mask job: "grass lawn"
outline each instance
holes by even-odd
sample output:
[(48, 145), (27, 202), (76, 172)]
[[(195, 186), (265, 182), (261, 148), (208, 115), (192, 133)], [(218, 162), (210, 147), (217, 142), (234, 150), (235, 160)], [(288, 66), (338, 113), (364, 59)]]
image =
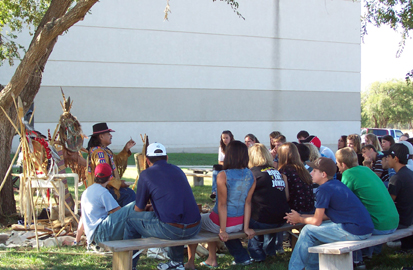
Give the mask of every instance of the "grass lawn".
[[(112, 256), (103, 256), (92, 253), (88, 253), (84, 247), (61, 247), (59, 248), (41, 248), (40, 254), (34, 249), (25, 248), (15, 249), (0, 249), (0, 269), (91, 269), (112, 269)], [(395, 255), (394, 250), (384, 246), (382, 254), (373, 256), (372, 260), (366, 263), (368, 269), (387, 270), (400, 269), (404, 266), (413, 266), (413, 255)], [(229, 266), (234, 258), (228, 254), (218, 259), (220, 265), (220, 269), (246, 269), (269, 270), (279, 270), (288, 269), (288, 264), (291, 254), (291, 250), (287, 249), (285, 254), (277, 256), (269, 257), (264, 263), (251, 265), (246, 267), (238, 266)], [(200, 154), (178, 153), (169, 155), (169, 162), (178, 165), (211, 165), (216, 164), (217, 154)], [(193, 192), (197, 202), (209, 207), (213, 207), (213, 203), (209, 198), (211, 190), (211, 178), (204, 178), (204, 186), (200, 187), (192, 187)], [(149, 259), (142, 255), (137, 269), (155, 269), (160, 260)], [(136, 167), (128, 167), (124, 175), (123, 179), (129, 182), (134, 182), (137, 175)], [(74, 197), (73, 179), (68, 179), (69, 185), (69, 190)], [(197, 269), (209, 269), (198, 265), (207, 258), (205, 258), (196, 259)], [(133, 155), (128, 161), (128, 165), (135, 165)], [(79, 197), (84, 190), (84, 185), (79, 188)], [(189, 182), (192, 186), (192, 178), (188, 177)]]

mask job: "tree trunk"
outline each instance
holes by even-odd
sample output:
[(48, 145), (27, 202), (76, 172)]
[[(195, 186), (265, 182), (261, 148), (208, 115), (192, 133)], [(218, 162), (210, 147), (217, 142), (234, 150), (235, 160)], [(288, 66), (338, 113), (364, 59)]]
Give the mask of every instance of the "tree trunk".
[[(10, 153), (11, 152), (12, 140), (15, 133), (15, 130), (11, 123), (5, 118), (0, 118), (0, 134), (3, 134), (0, 137), (0, 145), (3, 147), (0, 147), (0, 186), (2, 182), (11, 162)], [(13, 185), (11, 179), (11, 173), (6, 180), (6, 182), (0, 194), (0, 215), (4, 216), (8, 216), (16, 212), (16, 204), (14, 198), (13, 189)], [(8, 110), (8, 114), (12, 119), (16, 117), (16, 112), (13, 107)]]
[[(77, 22), (83, 19), (85, 15), (98, 0), (88, 0), (78, 1), (75, 7), (68, 12), (67, 11), (73, 0), (52, 0), (50, 6), (37, 29), (28, 50), (23, 59), (17, 68), (10, 82), (5, 88), (0, 91), (0, 104), (13, 121), (16, 122), (16, 114), (12, 99), (12, 94), (22, 97), (25, 112), (29, 108), (39, 90), (42, 79), (42, 74), (48, 59), (57, 41), (57, 37)], [(5, 174), (11, 163), (10, 154), (13, 136), (16, 132), (2, 111), (0, 110), (0, 142), (0, 184), (3, 181)], [(16, 209), (11, 180), (9, 177), (0, 195), (0, 214), (8, 215), (16, 213)]]

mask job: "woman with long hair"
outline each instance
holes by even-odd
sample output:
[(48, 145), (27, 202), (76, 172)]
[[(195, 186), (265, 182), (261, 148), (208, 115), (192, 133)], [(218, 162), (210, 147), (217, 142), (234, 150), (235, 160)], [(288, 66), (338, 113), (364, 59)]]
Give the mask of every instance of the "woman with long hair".
[[(252, 172), (248, 167), (248, 149), (246, 145), (239, 141), (232, 141), (228, 146), (225, 155), (223, 170), (218, 174), (217, 181), (217, 200), (211, 213), (201, 215), (201, 228), (210, 232), (217, 233), (219, 237), (226, 245), (230, 253), (234, 258), (234, 264), (241, 265), (247, 265), (252, 263), (247, 250), (243, 248), (240, 239), (228, 240), (228, 233), (235, 232), (243, 230), (250, 239), (255, 236), (254, 230), (250, 229), (249, 225), (251, 214), (251, 200), (255, 188), (256, 182)], [(208, 243), (209, 255), (206, 261), (200, 264), (209, 268), (218, 266), (216, 254), (216, 242)], [(188, 262), (184, 268), (195, 269), (195, 253), (197, 244), (188, 245)]]
[(361, 149), (361, 137), (357, 134), (349, 134), (347, 138), (347, 146), (351, 148), (356, 152), (358, 159), (358, 161), (359, 165), (363, 165), (364, 157), (362, 156)]
[(256, 136), (252, 134), (247, 134), (244, 139), (244, 141), (247, 146), (247, 147), (251, 147), (252, 146), (256, 143), (260, 143)]
[(338, 140), (338, 150), (343, 148), (346, 147), (347, 147), (347, 137), (346, 135), (342, 135)]
[(277, 131), (274, 131), (269, 134), (270, 142), (270, 150), (271, 150), (276, 146), (273, 143), (273, 138), (274, 140), (277, 136), (282, 135), (281, 132)]
[(312, 178), (308, 171), (304, 166), (300, 159), (299, 153), (297, 147), (293, 143), (287, 142), (278, 148), (278, 153), (279, 161), (278, 170), (287, 177), (290, 198), (289, 201), (290, 208), (302, 213), (314, 213), (314, 196), (312, 186)]
[(215, 200), (216, 196), (216, 188), (217, 190), (216, 181), (217, 175), (222, 168), (223, 162), (224, 164), (225, 152), (227, 147), (230, 142), (234, 140), (234, 137), (231, 131), (227, 130), (224, 130), (221, 135), (220, 142), (220, 146), (218, 152), (218, 164), (213, 166), (212, 187), (210, 198)]
[(382, 148), (380, 142), (378, 138), (375, 134), (370, 133), (365, 135), (365, 144), (368, 145), (373, 145), (378, 154), (382, 154), (383, 149)]
[[(273, 167), (273, 159), (268, 149), (262, 144), (256, 144), (249, 148), (249, 161), (248, 166), (251, 170), (256, 180), (256, 187), (252, 197), (252, 212), (250, 222), (250, 229), (261, 229), (276, 228), (282, 226), (285, 222), (284, 217), (286, 212), (290, 212), (290, 208), (288, 204), (288, 200), (289, 196), (287, 178), (285, 175), (281, 175), (280, 172)], [(264, 261), (267, 256), (277, 255), (277, 252), (283, 252), (283, 232), (256, 236), (248, 241), (248, 249), (251, 256), (254, 261), (259, 262)]]

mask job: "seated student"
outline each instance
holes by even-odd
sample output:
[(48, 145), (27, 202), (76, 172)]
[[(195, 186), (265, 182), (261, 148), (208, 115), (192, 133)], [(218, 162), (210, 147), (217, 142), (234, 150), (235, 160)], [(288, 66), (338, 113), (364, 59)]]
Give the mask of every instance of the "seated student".
[(386, 135), (381, 138), (381, 144), (383, 151), (385, 151), (389, 150), (390, 147), (394, 144), (395, 144), (394, 138), (390, 135)]
[(312, 135), (303, 140), (300, 140), (300, 143), (310, 143), (316, 146), (319, 151), (321, 156), (330, 158), (335, 162), (336, 162), (334, 153), (333, 152), (331, 149), (325, 146), (321, 145), (321, 141), (320, 140), (317, 136)]
[(304, 144), (294, 143), (296, 146), (300, 156), (300, 159), (304, 165), (306, 169), (310, 172), (312, 171), (312, 168), (305, 164), (306, 161), (310, 161), (310, 152), (311, 154), (309, 147), (308, 147)]
[(356, 134), (349, 134), (347, 138), (347, 146), (353, 149), (356, 153), (358, 157), (358, 163), (359, 165), (363, 165), (364, 158), (361, 152), (361, 140), (360, 135)]
[(409, 139), (409, 134), (408, 133), (404, 133), (399, 139), (399, 142), (405, 141)]
[(413, 171), (413, 162), (412, 158), (413, 154), (413, 147), (412, 143), (410, 139), (409, 139), (405, 141), (403, 141), (399, 142), (403, 144), (408, 147), (409, 152), (409, 156), (408, 161), (406, 165), (407, 168)]
[[(149, 145), (147, 149), (146, 158), (149, 168), (143, 171), (140, 175), (138, 183), (134, 208), (137, 213), (136, 215), (127, 219), (124, 234), (124, 239), (131, 239), (151, 237), (173, 240), (187, 239), (196, 235), (200, 229), (200, 213), (190, 186), (184, 172), (177, 166), (167, 163), (168, 158), (165, 147), (161, 144), (156, 142)], [(165, 270), (168, 269), (184, 269), (183, 261), (184, 251), (184, 246), (175, 246), (166, 248), (170, 261), (165, 263), (158, 264), (157, 269)], [(153, 211), (145, 211), (148, 209), (147, 202), (150, 200)], [(139, 257), (137, 255), (133, 260), (133, 266), (136, 267)]]
[(273, 157), (273, 164), (274, 168), (278, 169), (279, 158), (278, 155), (278, 148), (285, 143), (286, 143), (286, 138), (284, 135), (280, 134), (271, 140), (273, 147), (270, 152)]
[[(224, 242), (230, 253), (234, 258), (233, 264), (240, 265), (247, 265), (252, 263), (249, 255), (239, 239), (228, 240), (228, 233), (241, 231), (243, 230), (250, 240), (255, 234), (254, 230), (249, 228), (251, 213), (251, 199), (255, 188), (256, 182), (254, 177), (250, 169), (248, 169), (248, 149), (246, 145), (240, 141), (234, 140), (228, 146), (224, 161), (223, 170), (218, 174), (217, 181), (217, 200), (211, 213), (202, 215), (201, 225), (202, 229), (218, 234), (219, 238)], [(216, 254), (216, 242), (208, 242), (209, 256), (201, 265), (209, 268), (213, 268), (218, 266)], [(192, 244), (188, 246), (188, 262), (184, 267), (188, 269), (195, 269), (194, 261), (197, 244)]]
[(364, 158), (363, 165), (371, 169), (382, 181), (387, 178), (388, 170), (383, 170), (382, 165), (381, 158), (379, 158), (379, 154), (376, 150), (374, 146), (370, 144), (368, 144), (362, 147), (362, 154)]
[(225, 157), (225, 151), (227, 146), (230, 142), (234, 140), (234, 137), (231, 131), (227, 130), (224, 130), (221, 135), (220, 144), (220, 146), (218, 152), (218, 164), (214, 165), (213, 167), (212, 186), (210, 198), (215, 201), (216, 195), (216, 190), (217, 188), (216, 183), (216, 179), (217, 175), (222, 169), (223, 162)]
[(81, 199), (81, 210), (82, 214), (79, 222), (77, 235), (73, 244), (76, 245), (80, 240), (84, 231), (86, 235), (88, 246), (90, 246), (93, 242), (97, 244), (101, 242), (115, 240), (122, 240), (126, 221), (128, 217), (135, 214), (133, 202), (121, 208), (114, 198), (106, 188), (112, 174), (112, 169), (108, 163), (101, 163), (96, 166), (94, 172), (95, 176), (94, 180), (94, 184), (90, 185), (83, 193)]
[[(251, 200), (251, 210), (250, 229), (261, 229), (276, 228), (285, 224), (284, 216), (286, 212), (290, 211), (288, 200), (289, 196), (287, 178), (272, 166), (273, 162), (272, 157), (267, 148), (262, 144), (256, 144), (249, 148), (249, 161), (248, 166), (251, 170), (256, 180), (256, 187)], [(256, 262), (260, 262), (265, 260), (267, 256), (276, 255), (277, 251), (283, 253), (283, 232), (265, 235), (257, 235), (248, 241), (248, 250), (252, 258)]]
[(370, 133), (365, 135), (365, 145), (371, 145), (375, 148), (376, 152), (380, 155), (382, 155), (382, 150), (383, 150), (381, 146), (380, 142), (378, 138), (375, 134)]
[[(379, 235), (390, 234), (394, 232), (398, 226), (399, 215), (393, 201), (381, 179), (370, 169), (364, 166), (359, 166), (357, 156), (353, 149), (346, 147), (336, 152), (337, 165), (342, 175), (342, 183), (346, 185), (360, 200), (366, 208), (370, 215), (374, 226), (373, 234)], [(363, 265), (362, 260), (361, 251), (357, 251), (353, 261), (359, 266)], [(373, 247), (364, 250), (367, 252), (367, 256), (371, 257), (373, 252)], [(380, 248), (378, 248), (376, 252), (380, 252)], [(375, 148), (371, 146), (373, 150)]]
[(252, 146), (256, 143), (260, 143), (256, 136), (252, 134), (247, 134), (244, 139), (244, 141), (247, 146), (247, 147), (251, 147)]
[[(307, 269), (318, 269), (318, 254), (308, 252), (309, 247), (316, 246), (322, 243), (329, 243), (338, 241), (357, 240), (367, 239), (371, 234), (374, 228), (371, 218), (365, 207), (349, 188), (339, 181), (332, 179), (336, 171), (336, 165), (330, 158), (321, 157), (313, 163), (307, 162), (313, 169), (311, 173), (313, 182), (320, 185), (316, 194), (316, 210), (314, 215), (301, 215), (293, 209), (290, 213), (286, 213), (286, 219), (288, 223), (293, 224), (301, 223), (308, 224), (301, 231), (289, 263), (289, 270), (301, 270), (305, 267)], [(328, 219), (332, 221), (323, 221)]]
[(298, 132), (296, 136), (298, 141), (300, 142), (301, 140), (305, 140), (306, 138), (310, 136), (310, 135), (306, 130), (302, 130)]
[(284, 144), (278, 149), (279, 155), (279, 172), (287, 177), (289, 193), (290, 198), (289, 203), (291, 209), (294, 209), (300, 213), (314, 213), (314, 197), (311, 178), (310, 174), (301, 161), (297, 148), (294, 144), (289, 142)]
[[(413, 171), (409, 170), (406, 166), (408, 160), (409, 152), (408, 148), (403, 144), (397, 143), (392, 145), (389, 150), (383, 152), (384, 155), (389, 167), (395, 169), (396, 174), (390, 178), (389, 186), (388, 190), (395, 204), (399, 214), (399, 228), (406, 228), (413, 224), (413, 202), (412, 198), (413, 190)], [(405, 238), (401, 239), (401, 248), (402, 252), (407, 252), (413, 250), (413, 235)]]

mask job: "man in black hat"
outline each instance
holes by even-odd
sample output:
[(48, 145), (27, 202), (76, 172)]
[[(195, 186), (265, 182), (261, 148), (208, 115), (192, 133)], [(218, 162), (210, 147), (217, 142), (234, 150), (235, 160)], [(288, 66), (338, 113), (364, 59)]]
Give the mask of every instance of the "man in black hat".
[[(413, 192), (413, 172), (406, 167), (409, 157), (409, 150), (407, 146), (401, 143), (397, 143), (392, 145), (389, 150), (383, 152), (384, 157), (389, 167), (394, 169), (397, 173), (390, 178), (388, 191), (396, 205), (399, 215), (399, 228), (406, 228), (413, 224), (413, 200), (411, 199)], [(405, 252), (413, 250), (413, 235), (405, 238), (401, 239), (401, 248), (402, 252)]]
[(115, 155), (113, 153), (108, 147), (111, 143), (112, 137), (111, 132), (115, 131), (108, 128), (107, 123), (98, 123), (93, 126), (93, 133), (90, 138), (87, 149), (88, 151), (88, 160), (87, 185), (89, 186), (93, 184), (94, 171), (97, 165), (101, 163), (108, 163), (112, 169), (112, 175), (107, 187), (110, 192), (121, 207), (122, 207), (135, 200), (135, 192), (129, 188), (121, 178), (124, 171), (127, 165), (127, 160), (131, 153), (130, 149), (136, 144), (132, 139), (128, 141), (123, 149), (119, 154)]

